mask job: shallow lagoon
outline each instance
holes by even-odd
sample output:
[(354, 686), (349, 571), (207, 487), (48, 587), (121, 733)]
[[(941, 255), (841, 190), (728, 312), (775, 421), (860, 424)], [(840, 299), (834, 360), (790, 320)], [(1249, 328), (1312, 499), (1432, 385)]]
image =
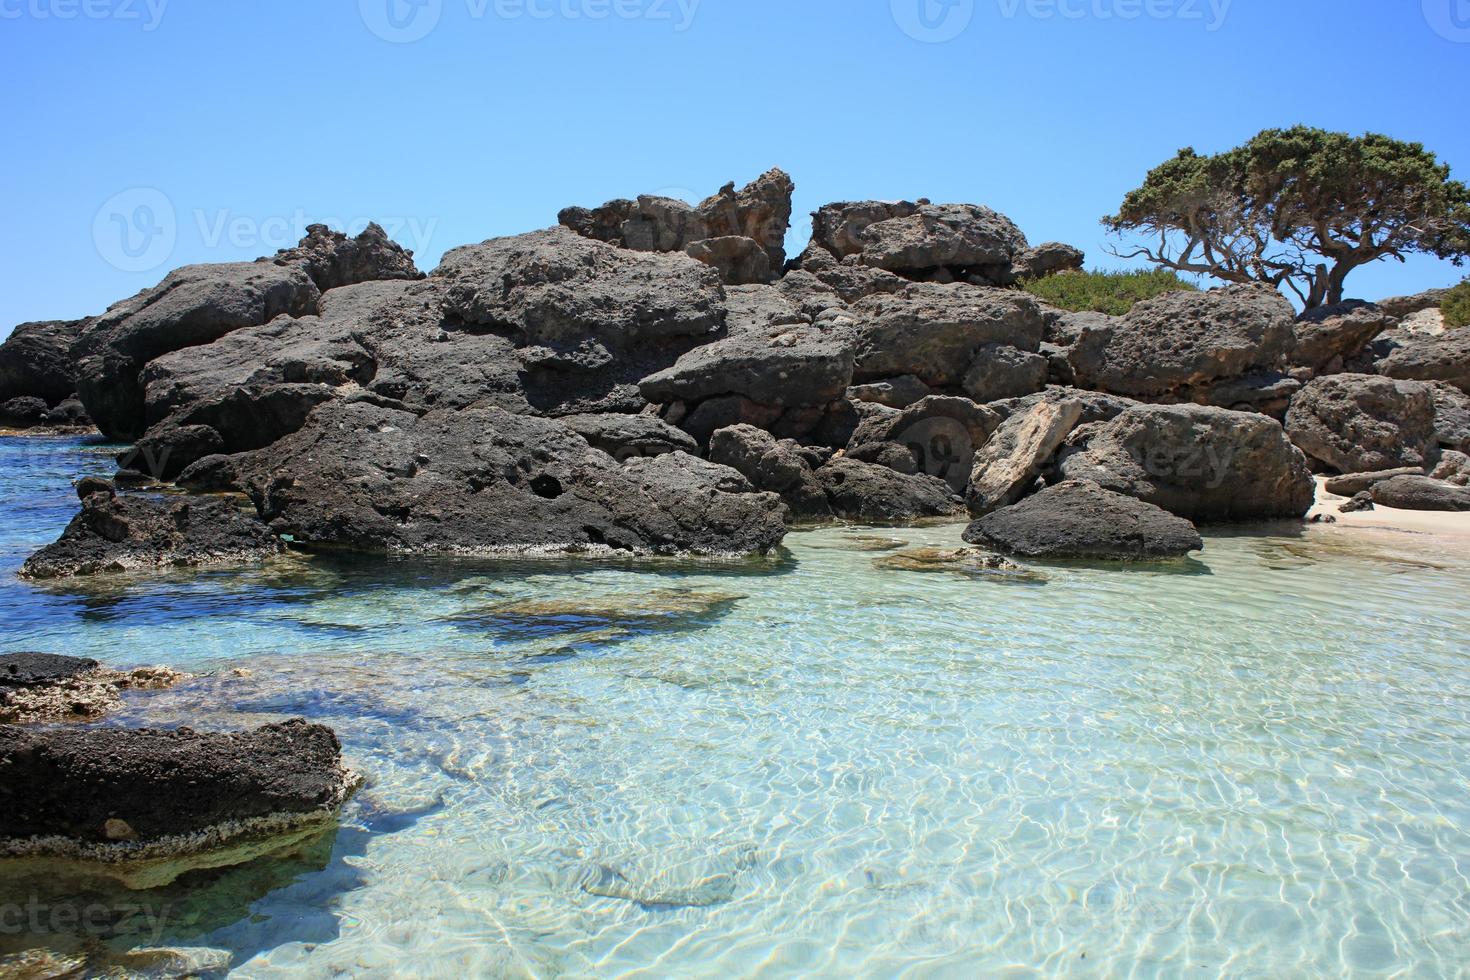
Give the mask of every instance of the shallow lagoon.
[[(159, 918), (118, 926), (111, 950), (154, 944), (183, 952), (131, 966), (162, 973), (187, 967), (246, 976), (414, 973), (418, 975), (1049, 975), (1458, 975), (1470, 957), (1470, 553), (1414, 536), (1320, 528), (1211, 535), (1199, 562), (1119, 571), (1084, 565), (1044, 565), (1044, 584), (878, 568), (885, 542), (955, 546), (959, 528), (831, 529), (793, 534), (780, 560), (711, 566), (285, 561), (267, 568), (37, 589), (12, 577), (28, 551), (54, 538), (76, 508), (70, 479), (107, 469), (107, 449), (74, 440), (0, 440), (0, 608), (11, 648), (94, 656), (118, 667), (158, 662), (210, 676), (168, 693), (134, 695), (113, 723), (243, 728), (298, 714), (333, 726), (368, 783), (334, 831), (288, 857), (191, 877), (144, 901)], [(9, 881), (4, 902), (67, 902)], [(64, 941), (8, 928), (0, 949)], [(117, 907), (127, 896), (71, 896)]]

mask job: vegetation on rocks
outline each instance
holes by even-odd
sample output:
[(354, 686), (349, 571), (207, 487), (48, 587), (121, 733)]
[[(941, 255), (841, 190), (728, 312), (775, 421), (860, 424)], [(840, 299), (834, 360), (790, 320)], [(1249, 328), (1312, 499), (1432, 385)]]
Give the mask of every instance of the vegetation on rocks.
[(1199, 288), (1170, 270), (1155, 269), (1151, 270), (1115, 270), (1069, 271), (1021, 283), (1023, 290), (1051, 305), (1071, 312), (1094, 312), (1117, 316), (1127, 314), (1136, 303), (1169, 292), (1182, 291), (1195, 292)]
[(1470, 279), (1466, 279), (1451, 290), (1443, 299), (1441, 305), (1441, 311), (1444, 317), (1445, 325), (1452, 328), (1470, 326)]

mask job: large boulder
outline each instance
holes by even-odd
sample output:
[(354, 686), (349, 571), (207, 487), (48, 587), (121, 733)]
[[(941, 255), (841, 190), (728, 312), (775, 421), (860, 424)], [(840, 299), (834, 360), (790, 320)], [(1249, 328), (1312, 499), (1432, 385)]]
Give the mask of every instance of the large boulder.
[(1200, 293), (1175, 291), (1138, 303), (1123, 317), (1102, 321), (1092, 317), (1077, 326), (1078, 336), (1069, 354), (1078, 386), (1134, 397), (1162, 397), (1182, 390), (1281, 366), (1294, 344), (1294, 310), (1280, 293), (1266, 286), (1245, 285), (1222, 288)]
[(1028, 249), (1025, 237), (1009, 218), (981, 205), (867, 201), (831, 203), (813, 215), (813, 244), (840, 259), (855, 255), (861, 264), (921, 280), (942, 271), (951, 281), (971, 279), (986, 284), (1007, 285), (1014, 281), (1013, 261)]
[(1083, 409), (1078, 424), (1109, 421), (1139, 402), (1121, 396), (1064, 386), (1052, 385), (1037, 393), (1021, 397), (1005, 399), (988, 403), (986, 407), (999, 415), (1003, 419), (1028, 411), (1039, 403), (1058, 404), (1064, 402), (1077, 402)]
[(696, 456), (699, 452), (698, 443), (685, 432), (653, 416), (604, 413), (567, 416), (560, 420), (570, 429), (583, 437), (590, 445), (620, 460), (641, 456), (655, 456), (679, 450)]
[(1399, 319), (1430, 309), (1438, 309), (1449, 291), (1449, 287), (1426, 290), (1416, 294), (1391, 297), (1379, 300), (1376, 305), (1389, 316)]
[(1085, 252), (1075, 247), (1061, 242), (1047, 242), (1023, 250), (1014, 257), (1012, 273), (1017, 281), (1040, 279), (1053, 274), (1082, 270), (1085, 262)]
[(1294, 364), (1318, 371), (1336, 372), (1341, 370), (1344, 360), (1356, 356), (1381, 333), (1392, 324), (1392, 317), (1379, 306), (1358, 300), (1350, 300), (1307, 311), (1297, 318), (1295, 326), (1296, 346), (1291, 359)]
[(321, 224), (309, 225), (305, 236), (297, 246), (278, 252), (274, 260), (277, 265), (302, 267), (322, 293), (344, 286), (369, 281), (422, 279), (424, 274), (415, 266), (412, 252), (392, 241), (382, 227), (370, 222), (358, 236), (352, 237)]
[(1435, 437), (1442, 447), (1462, 452), (1470, 452), (1470, 396), (1460, 389), (1445, 382), (1430, 382), (1429, 386), (1434, 408)]
[(99, 874), (112, 874), (141, 887), (165, 884), (188, 866), (164, 862), (215, 852), (218, 864), (236, 863), (257, 853), (246, 849), (232, 858), (223, 853), (242, 841), (281, 835), (330, 820), (361, 783), (361, 777), (342, 764), (340, 743), (330, 729), (298, 719), (248, 732), (210, 733), (100, 727), (34, 729), (0, 725), (0, 856), (27, 859), (66, 859), (90, 862)]
[(495, 409), (435, 410), (422, 415), (363, 402), (337, 401), (318, 407), (301, 430), (246, 459), (239, 472), (261, 515), (302, 544), (408, 554), (506, 554), (616, 551), (643, 554), (744, 554), (768, 551), (780, 543), (785, 531), (780, 500), (773, 494), (757, 493), (738, 472), (679, 452), (618, 462), (557, 421)]
[(969, 484), (975, 452), (987, 443), (1002, 421), (995, 412), (967, 398), (957, 396), (931, 395), (895, 413), (875, 412), (871, 410), (849, 441), (849, 455), (874, 444), (891, 444), (903, 449), (901, 471), (920, 472), (945, 480), (956, 493), (963, 493)]
[(963, 540), (1021, 557), (1055, 559), (1152, 560), (1181, 557), (1203, 547), (1203, 541), (1192, 523), (1151, 504), (1083, 481), (1067, 481), (1047, 488), (1014, 505), (990, 513), (969, 525)]
[(1095, 427), (1084, 442), (1059, 456), (1059, 470), (1064, 479), (1088, 480), (1108, 489), (1141, 499), (1198, 523), (1302, 517), (1313, 504), (1316, 489), (1304, 454), (1291, 443), (1281, 425), (1267, 416), (1196, 405), (1138, 405)]
[(1436, 445), (1434, 400), (1430, 388), (1424, 384), (1369, 375), (1339, 374), (1315, 379), (1293, 398), (1285, 423), (1292, 441), (1311, 457), (1342, 473), (1381, 470), (1404, 466), (1424, 467), (1430, 463)]
[(979, 348), (963, 381), (963, 386), (967, 394), (977, 402), (988, 402), (1038, 393), (1045, 387), (1049, 372), (1049, 359), (1041, 353), (1026, 351), (1008, 344), (992, 343)]
[(117, 494), (105, 488), (83, 498), (80, 511), (56, 541), (32, 555), (20, 569), (22, 578), (48, 579), (114, 572), (156, 571), (173, 567), (188, 567), (255, 562), (285, 551), (283, 543), (269, 528), (228, 498), (178, 498)]
[(923, 518), (957, 515), (963, 511), (963, 502), (943, 480), (924, 474), (904, 474), (882, 465), (839, 457), (816, 470), (815, 476), (826, 492), (834, 515), (850, 519), (877, 522), (908, 521)]
[(0, 347), (0, 403), (19, 397), (39, 398), (49, 407), (57, 405), (77, 390), (70, 351), (87, 320), (24, 323), (16, 327)]
[(855, 377), (859, 383), (912, 374), (933, 388), (956, 388), (963, 384), (978, 357), (994, 358), (997, 343), (1031, 353), (1038, 351), (1045, 325), (1038, 302), (1023, 292), (958, 284), (915, 283), (894, 294), (875, 294), (850, 305), (846, 314), (853, 322), (857, 349)]
[(771, 434), (753, 426), (740, 424), (715, 431), (710, 439), (709, 458), (712, 462), (727, 466), (741, 473), (758, 489), (778, 493), (789, 509), (792, 519), (801, 521), (827, 519), (833, 514), (825, 490), (813, 471), (827, 461), (823, 456), (790, 440), (778, 440)]
[(711, 397), (737, 395), (762, 405), (778, 407), (824, 405), (842, 398), (852, 381), (854, 364), (853, 341), (846, 331), (813, 325), (774, 288), (767, 286), (730, 287), (728, 331), (724, 338), (692, 349), (670, 367), (644, 378), (638, 386), (642, 396), (654, 403), (697, 402)]
[(1409, 510), (1470, 512), (1470, 489), (1424, 475), (1403, 475), (1374, 484), (1369, 491), (1375, 504), (1386, 507)]
[(1387, 352), (1375, 365), (1378, 373), (1397, 379), (1447, 382), (1470, 394), (1470, 326), (1445, 331), (1439, 335), (1401, 335), (1389, 344)]
[(1027, 410), (1011, 416), (1002, 423), (988, 443), (975, 453), (966, 502), (972, 515), (980, 516), (1015, 503), (1031, 488), (1081, 418), (1083, 405), (1074, 401), (1039, 401)]
[(1400, 467), (1386, 470), (1342, 474), (1326, 479), (1323, 485), (1327, 492), (1334, 495), (1351, 498), (1371, 489), (1377, 483), (1400, 476), (1410, 475), (1415, 476), (1422, 476), (1426, 474), (1422, 467)]

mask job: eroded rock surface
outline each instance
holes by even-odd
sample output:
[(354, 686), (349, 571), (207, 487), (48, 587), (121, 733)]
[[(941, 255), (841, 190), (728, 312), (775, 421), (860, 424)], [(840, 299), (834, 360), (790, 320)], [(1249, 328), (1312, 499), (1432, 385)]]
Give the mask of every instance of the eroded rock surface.
[(1060, 559), (1151, 560), (1181, 557), (1204, 546), (1201, 537), (1191, 522), (1136, 498), (1109, 491), (1086, 481), (1067, 481), (1047, 488), (1016, 504), (981, 517), (965, 530), (965, 541), (1022, 557)]

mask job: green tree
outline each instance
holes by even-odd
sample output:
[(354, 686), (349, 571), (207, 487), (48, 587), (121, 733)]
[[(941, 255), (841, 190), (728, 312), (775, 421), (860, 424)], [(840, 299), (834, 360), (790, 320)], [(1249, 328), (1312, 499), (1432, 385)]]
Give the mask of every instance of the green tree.
[(1291, 290), (1308, 309), (1343, 299), (1345, 281), (1351, 270), (1386, 257), (1402, 260), (1410, 253), (1427, 253), (1461, 265), (1470, 253), (1470, 190), (1421, 145), (1370, 133), (1359, 137), (1301, 126), (1289, 130), (1265, 130), (1240, 147), (1210, 157), (1188, 148), (1149, 172), (1142, 186), (1128, 193), (1117, 213), (1102, 220), (1113, 234), (1140, 234), (1146, 242), (1130, 250), (1112, 250), (1122, 258), (1142, 257), (1175, 271), (1209, 275), (1231, 283), (1264, 282)]

